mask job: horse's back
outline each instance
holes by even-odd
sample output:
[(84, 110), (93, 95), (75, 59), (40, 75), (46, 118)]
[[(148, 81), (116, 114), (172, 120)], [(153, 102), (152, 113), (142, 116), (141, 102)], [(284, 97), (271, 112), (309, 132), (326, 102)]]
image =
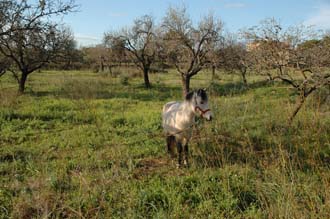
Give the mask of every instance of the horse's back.
[(186, 118), (183, 111), (183, 102), (173, 101), (166, 103), (163, 107), (162, 120), (162, 124), (164, 131), (165, 134), (169, 136), (175, 136), (177, 140), (178, 139), (182, 139), (184, 138), (187, 140), (190, 138), (191, 134), (191, 124), (186, 122), (185, 118)]
[(163, 106), (163, 117), (164, 115), (164, 114), (168, 112), (169, 111), (171, 110), (169, 109), (179, 104), (180, 103), (176, 101), (172, 101), (167, 103)]
[(174, 101), (172, 101), (167, 103), (163, 106), (162, 119), (162, 124), (165, 132), (169, 132), (169, 131), (173, 125), (174, 124), (169, 124), (174, 122), (173, 120), (173, 116), (172, 114), (177, 110), (174, 110), (178, 107), (179, 103), (180, 102)]

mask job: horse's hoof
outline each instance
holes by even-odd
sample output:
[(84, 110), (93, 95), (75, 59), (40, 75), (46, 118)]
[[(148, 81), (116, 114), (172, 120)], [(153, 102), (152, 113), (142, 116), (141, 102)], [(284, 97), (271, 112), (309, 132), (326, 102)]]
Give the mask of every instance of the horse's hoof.
[(187, 160), (186, 161), (185, 159), (183, 164), (185, 168), (189, 168), (190, 166)]
[(179, 169), (181, 169), (185, 166), (182, 164), (176, 164), (176, 168)]

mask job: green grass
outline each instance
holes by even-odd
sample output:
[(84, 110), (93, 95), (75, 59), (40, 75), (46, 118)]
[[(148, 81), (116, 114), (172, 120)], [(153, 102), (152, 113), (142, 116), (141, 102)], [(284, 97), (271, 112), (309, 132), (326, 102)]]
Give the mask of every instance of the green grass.
[(181, 99), (180, 79), (175, 72), (151, 75), (152, 89), (144, 89), (141, 78), (136, 77), (116, 78), (101, 73), (83, 72), (49, 72), (32, 73), (28, 80), (26, 94), (17, 97), (15, 81), (8, 75), (0, 79), (0, 218), (330, 218), (330, 212), (330, 113), (329, 103), (323, 100), (329, 91), (322, 90), (309, 99), (290, 127), (286, 124), (295, 104), (296, 93), (283, 83), (267, 84), (261, 77), (251, 76), (249, 89), (243, 86), (238, 76), (221, 74), (221, 80), (210, 82), (210, 72), (202, 72), (192, 79), (192, 88), (209, 87), (210, 103), (216, 119), (210, 123), (199, 120), (190, 144), (190, 155), (191, 167), (187, 169), (176, 169), (176, 162), (169, 159), (165, 150), (165, 142), (161, 127), (161, 111), (163, 104), (168, 101)]

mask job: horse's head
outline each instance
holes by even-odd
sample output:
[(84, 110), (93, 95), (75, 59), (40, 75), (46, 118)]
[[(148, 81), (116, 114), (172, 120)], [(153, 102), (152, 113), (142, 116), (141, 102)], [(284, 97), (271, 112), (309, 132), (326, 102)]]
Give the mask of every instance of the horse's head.
[(193, 110), (195, 114), (196, 115), (206, 119), (206, 120), (211, 121), (213, 117), (212, 113), (208, 105), (208, 98), (205, 89), (199, 89), (199, 90), (191, 92), (186, 95), (186, 101), (188, 101), (191, 103)]

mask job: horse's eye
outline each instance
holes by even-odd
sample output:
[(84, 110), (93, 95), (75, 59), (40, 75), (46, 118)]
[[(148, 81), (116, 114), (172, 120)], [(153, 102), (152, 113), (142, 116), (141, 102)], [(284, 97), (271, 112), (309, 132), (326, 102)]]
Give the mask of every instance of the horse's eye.
[(204, 104), (204, 102), (202, 101), (199, 103)]

